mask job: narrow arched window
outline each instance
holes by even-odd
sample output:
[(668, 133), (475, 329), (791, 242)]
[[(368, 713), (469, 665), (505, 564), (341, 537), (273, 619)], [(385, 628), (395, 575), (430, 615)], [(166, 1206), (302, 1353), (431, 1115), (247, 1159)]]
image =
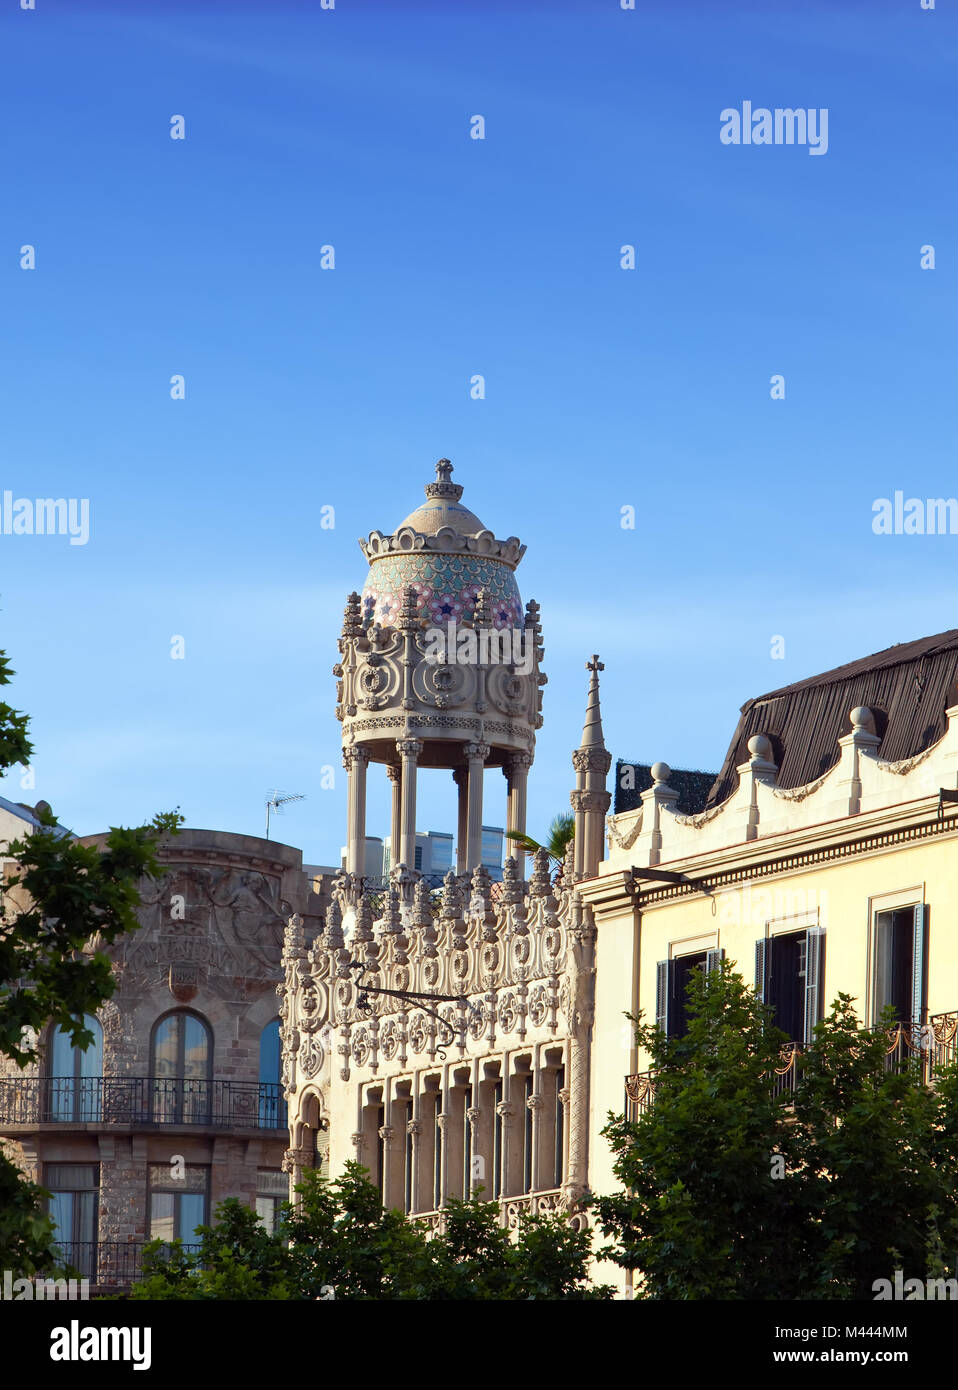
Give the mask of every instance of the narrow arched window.
[(205, 1124), (211, 1121), (211, 1103), (212, 1033), (204, 1019), (191, 1011), (179, 1010), (164, 1016), (154, 1026), (151, 1049), (152, 1120), (159, 1123)]
[(101, 1118), (102, 1108), (103, 1037), (100, 1022), (93, 1015), (84, 1015), (83, 1026), (93, 1034), (93, 1042), (84, 1049), (72, 1044), (70, 1030), (56, 1029), (50, 1035), (44, 1117), (52, 1121), (71, 1122), (96, 1122)]
[(288, 1128), (287, 1106), (283, 1096), (282, 1075), (282, 1055), (280, 1033), (280, 1021), (278, 1017), (265, 1026), (260, 1036), (259, 1070), (259, 1097), (258, 1120), (259, 1127), (273, 1129)]

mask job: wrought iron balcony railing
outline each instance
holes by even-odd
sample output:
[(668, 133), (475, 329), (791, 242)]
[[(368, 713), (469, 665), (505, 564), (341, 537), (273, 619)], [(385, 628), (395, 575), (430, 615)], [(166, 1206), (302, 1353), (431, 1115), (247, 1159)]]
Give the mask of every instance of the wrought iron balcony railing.
[[(913, 1066), (917, 1079), (924, 1084), (933, 1084), (935, 1071), (958, 1059), (958, 1010), (930, 1017), (928, 1024), (920, 1028), (907, 1024), (898, 1024), (886, 1031), (886, 1048), (884, 1064), (887, 1071), (902, 1071)], [(625, 1117), (633, 1123), (653, 1105), (656, 1086), (656, 1073), (650, 1071), (625, 1077)], [(780, 1062), (771, 1075), (773, 1096), (792, 1093), (796, 1090), (801, 1073), (803, 1050), (798, 1043), (788, 1043), (780, 1052)]]
[(283, 1131), (288, 1128), (287, 1107), (280, 1084), (175, 1078), (112, 1077), (73, 1078), (69, 1077), (0, 1078), (0, 1128), (52, 1123), (143, 1126), (176, 1124), (226, 1128), (252, 1128)]
[[(78, 1272), (81, 1278), (89, 1281), (90, 1291), (99, 1293), (127, 1289), (141, 1277), (143, 1248), (146, 1242), (145, 1237), (132, 1242), (100, 1241), (63, 1242), (58, 1247), (63, 1264)], [(183, 1243), (185, 1252), (196, 1252), (201, 1248), (199, 1243)], [(38, 1274), (36, 1278), (68, 1277), (56, 1275), (51, 1271)]]

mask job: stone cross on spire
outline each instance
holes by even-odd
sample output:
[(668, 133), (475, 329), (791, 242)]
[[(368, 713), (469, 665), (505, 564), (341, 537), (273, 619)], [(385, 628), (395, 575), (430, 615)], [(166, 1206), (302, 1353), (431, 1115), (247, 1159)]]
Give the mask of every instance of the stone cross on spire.
[(585, 721), (581, 746), (583, 748), (604, 748), (604, 740), (601, 720), (598, 673), (604, 669), (604, 664), (599, 659), (598, 655), (594, 654), (590, 662), (586, 663), (586, 668), (590, 673), (590, 681)]

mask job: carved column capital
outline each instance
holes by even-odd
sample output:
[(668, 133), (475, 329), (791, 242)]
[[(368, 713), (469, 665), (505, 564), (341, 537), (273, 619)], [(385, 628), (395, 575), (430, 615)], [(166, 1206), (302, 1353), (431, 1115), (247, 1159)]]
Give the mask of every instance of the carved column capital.
[(351, 1137), (351, 1140), (357, 1152), (357, 1155), (361, 1153), (365, 1146), (365, 1133), (361, 1132), (354, 1132)]
[(611, 755), (605, 748), (582, 748), (574, 751), (572, 755), (573, 768), (577, 772), (598, 772), (604, 775), (609, 772), (611, 765)]
[(423, 1124), (419, 1119), (408, 1120), (406, 1126), (406, 1132), (415, 1139), (419, 1138), (423, 1131)]
[(481, 1116), (481, 1109), (477, 1107), (471, 1107), (466, 1110), (466, 1115), (470, 1123), (473, 1127), (477, 1125)]
[(394, 1127), (387, 1125), (379, 1127), (378, 1134), (387, 1148), (391, 1146), (391, 1142), (395, 1133)]
[(345, 769), (350, 772), (357, 768), (368, 765), (370, 754), (368, 749), (363, 744), (349, 745), (343, 748), (343, 764)]
[(464, 754), (469, 762), (485, 762), (489, 755), (490, 751), (490, 745), (483, 743), (467, 743), (464, 748)]
[(508, 776), (512, 775), (523, 770), (527, 771), (532, 766), (534, 759), (532, 753), (522, 752), (515, 752), (508, 756), (503, 768), (504, 773)]
[(526, 1103), (527, 1108), (535, 1114), (542, 1108), (543, 1102), (541, 1095), (533, 1094), (527, 1098)]
[(504, 1125), (507, 1125), (515, 1115), (515, 1106), (512, 1102), (506, 1101), (496, 1103), (496, 1111), (502, 1120)]
[(561, 1103), (565, 1109), (569, 1106), (571, 1098), (571, 1092), (569, 1087), (563, 1087), (558, 1093)]
[(397, 740), (396, 747), (401, 757), (405, 760), (417, 760), (422, 753), (424, 745), (422, 741), (414, 738)]
[(401, 765), (397, 763), (387, 763), (386, 768), (387, 776), (392, 783), (397, 784), (401, 781)]

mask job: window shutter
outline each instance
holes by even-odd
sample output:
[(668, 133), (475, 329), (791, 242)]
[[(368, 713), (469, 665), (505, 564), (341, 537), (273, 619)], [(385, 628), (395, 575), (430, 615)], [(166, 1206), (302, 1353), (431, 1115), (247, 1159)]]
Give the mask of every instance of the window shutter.
[(912, 1024), (917, 1029), (924, 1024), (924, 987), (926, 943), (926, 910), (924, 905), (917, 905), (914, 910), (914, 926), (912, 984)]
[(767, 941), (764, 936), (755, 942), (755, 992), (758, 999), (764, 1002), (766, 993), (766, 956)]
[(666, 960), (657, 962), (656, 989), (656, 1026), (668, 1035), (669, 1031), (669, 1007), (672, 990), (672, 970), (673, 962)]
[(804, 1031), (804, 1042), (807, 1047), (814, 1041), (814, 1028), (819, 1019), (819, 1012), (823, 955), (822, 947), (823, 933), (821, 928), (811, 928), (806, 933), (806, 977)]
[(707, 951), (705, 969), (706, 976), (719, 972), (724, 958), (724, 948), (711, 949)]

